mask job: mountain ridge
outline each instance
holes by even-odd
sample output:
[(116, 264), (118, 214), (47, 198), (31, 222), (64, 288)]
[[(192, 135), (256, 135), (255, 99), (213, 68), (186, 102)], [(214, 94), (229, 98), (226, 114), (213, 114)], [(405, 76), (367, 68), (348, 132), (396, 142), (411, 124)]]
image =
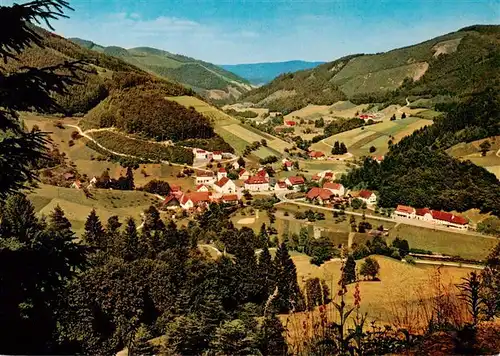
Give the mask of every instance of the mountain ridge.
[(324, 105), (331, 105), (337, 100), (350, 100), (356, 103), (383, 103), (406, 104), (405, 97), (411, 97), (411, 101), (417, 100), (428, 107), (435, 107), (436, 103), (452, 103), (458, 97), (483, 90), (487, 87), (500, 88), (500, 25), (474, 25), (412, 45), (377, 54), (358, 54), (340, 58), (320, 65), (314, 68), (280, 75), (271, 82), (245, 94), (240, 98), (240, 102), (250, 102), (269, 109), (288, 113), (311, 104)]
[(119, 58), (148, 72), (167, 79), (172, 80), (191, 88), (206, 98), (214, 101), (235, 99), (253, 88), (249, 81), (211, 63), (186, 56), (151, 47), (136, 47), (127, 49), (119, 46), (102, 46), (91, 41), (75, 37), (68, 39), (73, 42), (88, 49), (99, 52)]

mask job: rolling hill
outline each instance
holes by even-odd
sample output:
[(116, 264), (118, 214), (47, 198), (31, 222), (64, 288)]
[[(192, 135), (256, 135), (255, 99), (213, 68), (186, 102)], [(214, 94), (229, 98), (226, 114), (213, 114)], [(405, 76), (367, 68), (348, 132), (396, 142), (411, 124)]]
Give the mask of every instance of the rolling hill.
[(405, 98), (410, 97), (412, 101), (418, 101), (420, 106), (434, 107), (438, 103), (454, 102), (455, 98), (483, 90), (488, 87), (500, 88), (500, 26), (476, 25), (414, 45), (378, 54), (357, 54), (320, 65), (315, 68), (281, 75), (268, 84), (247, 93), (239, 99), (243, 102), (251, 102), (263, 107), (288, 113), (311, 104), (330, 105), (336, 101), (348, 99), (356, 103), (380, 102), (405, 104)]
[(325, 62), (310, 62), (299, 60), (291, 60), (293, 61), (277, 62), (251, 63), (245, 64), (221, 65), (219, 66), (246, 79), (252, 83), (252, 84), (259, 85), (265, 84), (271, 81), (276, 77), (282, 74), (301, 70), (310, 69), (316, 67)]
[[(233, 150), (213, 131), (214, 124), (211, 119), (191, 109), (166, 98), (181, 96), (188, 97), (196, 95), (194, 91), (181, 85), (153, 75), (131, 64), (102, 52), (92, 51), (62, 37), (35, 26), (34, 30), (40, 35), (42, 47), (36, 46), (29, 48), (20, 55), (17, 60), (8, 60), (0, 69), (6, 75), (22, 70), (24, 66), (39, 68), (58, 65), (70, 61), (80, 60), (84, 61), (76, 72), (79, 83), (67, 87), (67, 92), (62, 95), (53, 94), (58, 105), (50, 111), (42, 114), (57, 114), (61, 116), (83, 117), (78, 124), (83, 128), (118, 129), (115, 133), (123, 140), (134, 144), (147, 143), (152, 140), (177, 142), (194, 139), (213, 140), (223, 149)], [(151, 143), (163, 157), (176, 157), (168, 160), (179, 163), (192, 162), (192, 151), (179, 146), (167, 146)], [(133, 141), (128, 135), (135, 135)]]
[(192, 58), (149, 47), (140, 47), (128, 49), (114, 46), (104, 47), (94, 43), (94, 42), (77, 38), (71, 38), (70, 40), (86, 48), (119, 58), (150, 73), (175, 81), (191, 88), (205, 97), (216, 101), (237, 98), (248, 91), (252, 89), (250, 82), (233, 73), (213, 64)]

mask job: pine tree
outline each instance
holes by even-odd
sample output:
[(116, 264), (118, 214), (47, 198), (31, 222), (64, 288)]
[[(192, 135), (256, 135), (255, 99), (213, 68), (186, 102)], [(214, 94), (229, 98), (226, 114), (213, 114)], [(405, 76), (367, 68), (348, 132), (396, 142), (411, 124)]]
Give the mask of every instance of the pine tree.
[(268, 247), (269, 245), (269, 236), (267, 232), (267, 228), (265, 223), (264, 222), (261, 226), (260, 232), (258, 237), (259, 243), (259, 247)]
[(237, 237), (237, 243), (234, 248), (235, 262), (236, 273), (240, 282), (239, 293), (242, 302), (253, 302), (258, 304), (262, 302), (261, 286), (259, 285), (258, 276), (257, 260), (254, 249), (255, 234), (250, 228), (242, 228)]
[(133, 172), (132, 167), (128, 166), (126, 172), (126, 190), (134, 190), (135, 187), (134, 180)]
[(340, 154), (340, 146), (339, 141), (335, 141), (334, 145), (332, 149), (332, 154), (336, 155), (339, 154)]
[[(75, 271), (83, 269), (86, 262), (86, 253), (84, 248), (74, 242), (74, 234), (68, 229), (54, 230), (53, 219), (47, 227), (40, 223), (36, 217), (33, 206), (24, 195), (17, 194), (9, 197), (0, 213), (0, 220), (2, 224), (0, 231), (1, 256), (0, 263), (0, 278), (2, 288), (0, 308), (1, 319), (0, 332), (2, 339), (0, 346), (0, 354), (38, 354), (51, 353), (52, 348), (56, 343), (56, 328), (64, 301), (61, 297), (68, 282), (74, 278)], [(67, 226), (62, 210), (58, 209), (57, 213), (53, 213), (58, 224)], [(27, 344), (25, 337), (31, 341)]]
[(340, 145), (339, 152), (340, 150), (340, 154), (344, 154), (348, 152), (346, 145), (342, 142)]
[(83, 238), (89, 246), (96, 248), (102, 249), (106, 249), (107, 246), (105, 233), (99, 218), (96, 213), (95, 209), (92, 210), (87, 218), (85, 225), (84, 230)]
[(278, 294), (273, 303), (278, 313), (287, 313), (292, 310), (299, 311), (304, 310), (304, 299), (301, 291), (298, 285), (296, 270), (296, 268), (289, 254), (285, 243), (281, 243), (277, 250), (275, 260), (274, 258), (276, 282), (278, 289)]
[(71, 224), (67, 218), (65, 217), (64, 212), (59, 205), (56, 205), (56, 206), (51, 214), (50, 213), (49, 220), (49, 228), (53, 229), (55, 231), (71, 231)]
[(276, 315), (272, 314), (272, 315), (265, 316), (261, 328), (259, 338), (259, 348), (263, 356), (264, 355), (288, 355), (288, 346), (285, 339), (284, 335), (285, 331), (283, 325)]
[(7, 200), (1, 210), (2, 218), (0, 221), (0, 229), (3, 231), (4, 235), (8, 234), (19, 239), (29, 236), (29, 231), (37, 231), (41, 229), (41, 222), (36, 218), (33, 205), (23, 194), (12, 194)]
[(356, 263), (352, 254), (349, 254), (346, 261), (345, 265), (343, 266), (342, 273), (342, 278), (345, 285), (352, 283), (356, 281)]
[[(54, 111), (58, 108), (51, 95), (53, 93), (64, 93), (68, 84), (75, 83), (75, 71), (78, 67), (78, 63), (70, 62), (59, 65), (42, 68), (23, 67), (19, 72), (11, 73), (0, 71), (0, 124), (0, 137), (9, 137), (2, 140), (0, 147), (0, 199), (5, 199), (7, 195), (25, 187), (25, 183), (30, 182), (36, 179), (36, 171), (32, 169), (39, 161), (47, 158), (45, 146), (47, 142), (46, 134), (37, 130), (26, 131), (16, 112), (21, 110)], [(25, 4), (0, 7), (0, 23), (2, 23), (2, 32), (0, 36), (0, 61), (5, 63), (11, 61), (15, 61), (26, 49), (35, 45), (43, 47), (42, 39), (30, 22), (44, 22), (51, 28), (49, 20), (63, 17), (63, 11), (68, 7), (66, 2), (61, 0), (36, 0)], [(63, 71), (68, 74), (61, 74)]]
[(132, 261), (136, 259), (141, 255), (139, 238), (135, 221), (133, 218), (128, 218), (126, 222), (126, 227), (122, 237), (123, 245), (122, 255), (124, 260), (128, 261)]

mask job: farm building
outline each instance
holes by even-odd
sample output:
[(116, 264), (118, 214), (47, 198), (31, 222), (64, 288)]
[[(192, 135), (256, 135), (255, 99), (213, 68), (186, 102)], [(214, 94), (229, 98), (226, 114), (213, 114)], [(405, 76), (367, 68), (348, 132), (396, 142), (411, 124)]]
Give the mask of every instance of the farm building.
[(71, 186), (73, 188), (77, 189), (81, 189), (82, 185), (82, 183), (78, 180), (77, 180), (73, 182)]
[(327, 182), (323, 184), (323, 188), (329, 190), (334, 194), (338, 196), (344, 196), (345, 194), (345, 189), (343, 185), (339, 183)]
[(212, 185), (215, 183), (216, 179), (213, 172), (209, 171), (204, 171), (202, 172), (198, 172), (196, 178), (196, 183), (197, 185), (201, 184)]
[(309, 152), (309, 157), (312, 159), (317, 160), (321, 160), (325, 159), (325, 154), (323, 152), (317, 151), (313, 151)]
[(292, 127), (296, 126), (296, 122), (294, 121), (287, 120), (289, 121), (284, 121), (284, 125), (287, 127)]
[(214, 187), (216, 192), (226, 194), (232, 193), (236, 192), (236, 186), (234, 182), (228, 178), (224, 177), (215, 183)]
[(269, 180), (268, 178), (256, 175), (256, 176), (249, 177), (244, 183), (246, 191), (247, 190), (253, 192), (264, 191), (268, 191), (269, 189)]

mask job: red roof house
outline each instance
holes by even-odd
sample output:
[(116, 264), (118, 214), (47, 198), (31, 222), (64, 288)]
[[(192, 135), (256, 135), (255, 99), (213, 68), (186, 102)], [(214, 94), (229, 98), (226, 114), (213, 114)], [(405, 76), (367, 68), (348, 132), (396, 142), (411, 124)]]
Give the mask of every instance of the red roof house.
[(306, 195), (306, 199), (313, 200), (317, 199), (324, 202), (330, 200), (334, 195), (330, 190), (317, 187), (314, 187), (310, 189)]
[(296, 125), (296, 122), (294, 121), (286, 121), (284, 122), (285, 126), (292, 127)]
[(323, 152), (317, 151), (312, 151), (310, 152), (309, 153), (309, 157), (312, 159), (320, 159), (325, 157), (325, 154)]
[(285, 182), (288, 186), (292, 186), (301, 185), (305, 184), (305, 180), (304, 177), (300, 176), (291, 176), (293, 177), (288, 177), (285, 181)]

